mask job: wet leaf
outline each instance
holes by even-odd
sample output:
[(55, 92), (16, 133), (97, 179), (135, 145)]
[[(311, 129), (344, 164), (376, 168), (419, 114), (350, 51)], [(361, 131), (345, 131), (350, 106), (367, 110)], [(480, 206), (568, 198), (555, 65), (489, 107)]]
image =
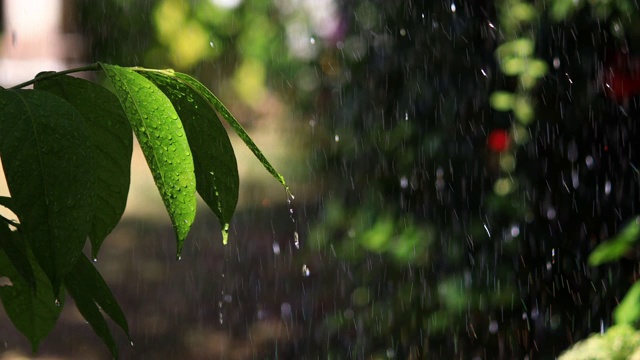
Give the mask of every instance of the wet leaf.
[(171, 101), (181, 119), (193, 156), (195, 170), (197, 191), (205, 202), (216, 215), (222, 224), (223, 229), (229, 223), (235, 210), (238, 199), (239, 180), (238, 171), (235, 155), (226, 131), (216, 114), (213, 105), (200, 93), (183, 81), (169, 73), (156, 71), (140, 71), (141, 74), (153, 82)]
[(12, 285), (0, 286), (0, 295), (5, 311), (14, 325), (30, 342), (34, 352), (38, 347), (40, 343), (53, 328), (62, 309), (63, 296), (60, 297), (60, 301), (57, 306), (52, 287), (47, 276), (38, 266), (33, 257), (29, 255), (29, 261), (32, 266), (36, 282), (35, 291), (21, 275), (3, 249), (0, 249), (0, 274), (10, 280)]
[(139, 142), (171, 220), (176, 233), (178, 257), (181, 252), (184, 241), (194, 220), (196, 209), (196, 183), (193, 160), (185, 132), (177, 113), (170, 101), (155, 85), (145, 78), (132, 70), (113, 65), (101, 64), (104, 70), (114, 87), (115, 93), (119, 100)]
[(283, 176), (277, 172), (262, 153), (258, 147), (249, 136), (231, 113), (227, 109), (217, 97), (202, 84), (195, 79), (185, 74), (179, 73), (175, 73), (175, 77), (198, 93), (207, 100), (210, 104), (227, 122), (243, 141), (270, 174), (284, 186), (288, 192), (288, 187)]
[[(69, 293), (74, 300), (77, 308), (82, 315), (87, 321), (95, 332), (103, 341), (108, 348), (114, 358), (118, 359), (118, 351), (117, 347), (107, 323), (101, 313), (91, 293), (88, 292), (85, 284), (81, 276), (74, 269), (65, 279), (64, 283)], [(82, 259), (77, 262), (80, 263)]]
[(55, 94), (70, 103), (82, 115), (88, 131), (94, 156), (93, 162), (96, 174), (94, 208), (94, 216), (91, 229), (89, 234), (92, 246), (92, 256), (96, 258), (99, 249), (106, 236), (110, 233), (119, 221), (125, 209), (129, 187), (132, 150), (133, 142), (131, 128), (117, 98), (105, 88), (89, 81), (69, 76), (58, 76), (35, 83), (35, 88)]
[(39, 265), (51, 280), (54, 291), (58, 291), (63, 277), (70, 270), (81, 253), (93, 219), (94, 173), (92, 163), (93, 159), (87, 131), (81, 116), (72, 106), (59, 97), (38, 90), (0, 90), (0, 152), (8, 186), (12, 195), (13, 209), (20, 220), (22, 230)]
[(99, 319), (93, 309), (97, 306), (113, 320), (126, 334), (131, 339), (127, 322), (123, 312), (104, 280), (88, 258), (82, 256), (76, 263), (73, 269), (65, 278), (65, 285), (75, 300), (79, 310), (94, 329), (99, 328), (96, 331), (113, 353), (110, 342), (111, 334), (106, 327), (107, 333), (100, 333), (104, 331), (102, 324), (105, 320), (98, 311)]

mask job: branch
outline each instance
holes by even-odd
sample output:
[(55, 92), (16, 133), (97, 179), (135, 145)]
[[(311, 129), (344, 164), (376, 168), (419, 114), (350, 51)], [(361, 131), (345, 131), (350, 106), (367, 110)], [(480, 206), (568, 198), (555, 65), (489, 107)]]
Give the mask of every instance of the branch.
[(36, 76), (35, 78), (25, 82), (21, 83), (10, 88), (11, 89), (19, 89), (36, 83), (36, 82), (52, 78), (57, 76), (64, 75), (72, 73), (90, 71), (97, 71), (101, 70), (101, 66), (97, 63), (92, 64), (76, 68), (74, 68), (58, 72), (50, 72), (40, 76)]

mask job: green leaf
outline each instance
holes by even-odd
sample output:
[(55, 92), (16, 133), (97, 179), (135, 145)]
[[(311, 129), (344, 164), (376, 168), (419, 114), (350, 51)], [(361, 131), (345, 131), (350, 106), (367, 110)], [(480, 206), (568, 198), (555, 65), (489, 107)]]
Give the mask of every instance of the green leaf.
[(96, 173), (95, 190), (94, 216), (91, 229), (89, 234), (92, 246), (92, 256), (95, 258), (104, 239), (118, 223), (125, 209), (130, 181), (130, 172), (133, 140), (131, 128), (117, 98), (105, 88), (89, 81), (69, 76), (59, 76), (36, 82), (34, 88), (55, 94), (73, 105), (83, 117), (91, 142), (94, 158), (93, 162)]
[(54, 290), (57, 294), (63, 277), (71, 268), (80, 255), (90, 228), (93, 217), (94, 175), (91, 148), (82, 116), (69, 104), (57, 96), (36, 90), (0, 90), (0, 152), (8, 186), (12, 197), (13, 209), (20, 220), (22, 230), (38, 263), (50, 279)]
[(276, 171), (246, 132), (238, 122), (217, 97), (208, 89), (202, 84), (195, 79), (185, 74), (179, 73), (175, 73), (175, 77), (190, 87), (206, 99), (217, 112), (221, 115), (244, 142), (249, 149), (253, 152), (256, 157), (270, 174), (283, 185), (289, 193), (289, 188), (285, 181), (284, 177)]
[(193, 160), (185, 132), (181, 122), (169, 99), (152, 83), (144, 77), (129, 69), (113, 65), (100, 64), (114, 86), (114, 90), (137, 137), (176, 232), (178, 257), (180, 255), (184, 240), (188, 233), (195, 217), (196, 207), (196, 184)]
[(126, 318), (123, 312), (105, 281), (97, 270), (86, 256), (82, 256), (77, 262), (72, 270), (65, 279), (65, 284), (68, 280), (79, 284), (84, 294), (92, 298), (95, 303), (118, 325), (119, 325), (131, 341), (131, 338)]
[(628, 324), (634, 326), (639, 319), (640, 321), (640, 282), (637, 281), (629, 290), (623, 299), (613, 312), (614, 320), (616, 324)]
[(64, 284), (74, 299), (79, 310), (99, 336), (105, 343), (115, 357), (117, 357), (117, 350), (110, 331), (104, 319), (99, 310), (100, 309), (110, 317), (126, 334), (131, 339), (127, 322), (125, 316), (113, 295), (104, 280), (88, 258), (82, 256), (76, 263), (73, 269), (65, 278)]
[(588, 262), (590, 266), (597, 266), (608, 262), (615, 261), (619, 259), (632, 249), (635, 243), (640, 236), (640, 217), (637, 217), (627, 225), (614, 237), (598, 245), (589, 255)]
[(221, 223), (223, 228), (229, 223), (237, 205), (239, 184), (238, 170), (235, 155), (226, 131), (218, 118), (212, 105), (205, 97), (195, 90), (175, 77), (164, 72), (152, 71), (141, 71), (140, 73), (154, 83), (171, 101), (179, 115), (184, 127), (193, 156), (196, 178), (197, 191), (205, 202), (217, 216)]
[(0, 248), (4, 250), (13, 266), (27, 283), (32, 290), (35, 290), (36, 282), (35, 276), (29, 260), (26, 245), (23, 239), (15, 236), (9, 228), (7, 224), (3, 223), (0, 223)]
[(102, 315), (91, 294), (87, 292), (82, 280), (77, 276), (76, 271), (72, 271), (65, 279), (64, 283), (69, 293), (74, 300), (76, 307), (95, 332), (103, 341), (108, 348), (114, 358), (118, 359), (118, 350), (115, 342), (107, 323)]
[[(14, 325), (30, 342), (35, 352), (40, 343), (53, 328), (62, 309), (61, 303), (56, 303), (53, 290), (47, 276), (37, 265), (32, 256), (28, 257), (34, 272), (36, 282), (35, 291), (20, 274), (8, 257), (4, 250), (0, 248), (0, 276), (8, 277), (12, 285), (0, 286), (0, 295), (5, 311)], [(60, 297), (62, 303), (65, 297)]]

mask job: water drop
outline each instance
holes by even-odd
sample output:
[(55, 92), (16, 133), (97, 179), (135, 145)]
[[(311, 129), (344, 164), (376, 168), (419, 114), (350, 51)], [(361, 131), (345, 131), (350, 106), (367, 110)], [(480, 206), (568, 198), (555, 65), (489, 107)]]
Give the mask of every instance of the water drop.
[(292, 313), (292, 308), (290, 304), (285, 302), (281, 304), (281, 317), (283, 318), (287, 318), (291, 317)]
[(56, 307), (60, 307), (61, 305), (61, 304), (60, 300), (56, 298), (54, 302), (54, 303)]
[(177, 260), (179, 261), (183, 258), (182, 257), (179, 253), (177, 256)]
[(209, 44), (210, 47), (213, 48), (215, 47), (215, 45), (213, 41), (210, 41)]
[(294, 244), (297, 250), (298, 248), (299, 250), (300, 245), (299, 240), (299, 235), (297, 231), (294, 231)]
[(97, 262), (97, 258), (95, 257), (91, 260), (93, 260), (93, 262)]
[(130, 347), (131, 345), (133, 348), (134, 344), (134, 343), (131, 339), (130, 343)]
[(497, 333), (499, 327), (497, 322), (495, 321), (491, 321), (489, 325), (489, 332), (493, 334)]
[(227, 245), (228, 241), (229, 229), (229, 224), (227, 223), (228, 224), (224, 224), (222, 231), (223, 245)]
[(609, 180), (608, 179), (605, 183), (604, 192), (605, 190), (605, 195), (609, 195), (611, 192), (611, 181)]
[(560, 64), (560, 59), (558, 57), (554, 57), (553, 62), (553, 66), (555, 70), (559, 69), (561, 62)]
[(339, 142), (340, 141), (340, 137), (337, 133), (334, 137), (335, 142)]
[(451, 12), (455, 13), (457, 9), (455, 3), (451, 3), (450, 10), (451, 8)]
[(313, 45), (315, 45), (316, 41), (314, 37), (310, 37), (310, 43)]
[(305, 263), (302, 267), (302, 275), (306, 277), (308, 277), (310, 274), (310, 270), (306, 264)]
[(275, 255), (279, 255), (281, 251), (280, 249), (280, 245), (276, 242), (275, 241), (272, 245), (273, 252)]

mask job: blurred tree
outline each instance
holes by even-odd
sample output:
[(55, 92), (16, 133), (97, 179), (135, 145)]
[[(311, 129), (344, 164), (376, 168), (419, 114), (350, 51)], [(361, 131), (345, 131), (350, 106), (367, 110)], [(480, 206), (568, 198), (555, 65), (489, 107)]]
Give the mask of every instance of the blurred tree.
[[(316, 133), (315, 169), (323, 174), (324, 191), (318, 205), (322, 214), (310, 235), (310, 243), (323, 253), (314, 302), (323, 304), (316, 314), (327, 317), (325, 333), (337, 351), (350, 351), (355, 358), (367, 355), (475, 358), (553, 358), (574, 341), (609, 325), (611, 312), (629, 286), (637, 266), (629, 261), (590, 270), (585, 263), (590, 250), (638, 212), (636, 121), (638, 114), (634, 87), (611, 94), (635, 79), (637, 71), (633, 61), (623, 58), (624, 72), (612, 63), (611, 53), (635, 53), (637, 8), (626, 2), (542, 2), (508, 1), (500, 2), (342, 1), (342, 15), (349, 28), (340, 40), (319, 55), (318, 70), (322, 75), (323, 95), (319, 96), (317, 122), (326, 126)], [(514, 40), (511, 56), (506, 57), (497, 46)], [(337, 271), (338, 284), (322, 284), (320, 279)]]

